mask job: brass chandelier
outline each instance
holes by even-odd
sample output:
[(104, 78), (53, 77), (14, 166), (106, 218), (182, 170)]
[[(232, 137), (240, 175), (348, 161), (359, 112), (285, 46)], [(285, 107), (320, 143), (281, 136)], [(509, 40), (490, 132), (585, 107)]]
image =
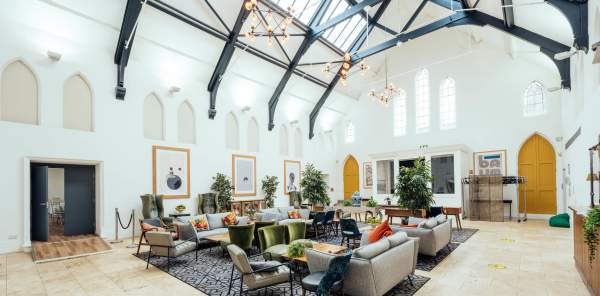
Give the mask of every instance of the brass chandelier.
[[(359, 67), (357, 71), (350, 72), (351, 64), (351, 56), (349, 53), (345, 53), (342, 61), (326, 63), (322, 71), (324, 73), (329, 76), (331, 74), (340, 75), (340, 81), (344, 87), (347, 85), (347, 78), (355, 73), (360, 72), (362, 76), (369, 70), (369, 66), (362, 59), (359, 63)], [(331, 70), (334, 63), (342, 63), (341, 67), (337, 73)]]
[(373, 101), (377, 101), (386, 107), (396, 94), (398, 94), (398, 90), (396, 86), (392, 83), (388, 81), (387, 56), (386, 58), (385, 63), (385, 87), (380, 91), (376, 91), (375, 89), (371, 90), (369, 94)]
[(250, 30), (244, 33), (244, 36), (251, 42), (255, 41), (256, 37), (268, 37), (268, 46), (272, 46), (275, 38), (282, 37), (282, 43), (286, 43), (290, 37), (288, 30), (289, 25), (293, 23), (293, 14), (295, 10), (291, 6), (287, 8), (287, 16), (282, 16), (275, 12), (270, 8), (265, 10), (259, 8), (257, 0), (246, 0), (244, 6), (246, 10), (250, 11), (249, 15), (251, 22)]

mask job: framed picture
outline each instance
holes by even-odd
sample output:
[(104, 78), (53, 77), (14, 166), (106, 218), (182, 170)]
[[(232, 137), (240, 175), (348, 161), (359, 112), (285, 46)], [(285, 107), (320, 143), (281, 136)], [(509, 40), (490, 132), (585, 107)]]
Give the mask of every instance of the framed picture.
[(152, 175), (153, 193), (163, 195), (163, 198), (169, 199), (186, 198), (190, 198), (190, 149), (160, 146), (153, 146), (152, 155), (152, 167), (153, 171)]
[(363, 165), (363, 170), (364, 188), (368, 189), (372, 188), (373, 184), (372, 165), (372, 163), (370, 162), (364, 162)]
[(253, 156), (236, 155), (232, 155), (232, 168), (233, 192), (233, 196), (256, 196), (256, 158)]
[(301, 161), (284, 160), (284, 194), (288, 194), (293, 191), (300, 191), (301, 167)]
[(507, 172), (506, 150), (496, 150), (494, 151), (489, 151), (475, 152), (473, 155), (474, 166), (473, 166), (475, 175), (501, 176), (505, 176)]

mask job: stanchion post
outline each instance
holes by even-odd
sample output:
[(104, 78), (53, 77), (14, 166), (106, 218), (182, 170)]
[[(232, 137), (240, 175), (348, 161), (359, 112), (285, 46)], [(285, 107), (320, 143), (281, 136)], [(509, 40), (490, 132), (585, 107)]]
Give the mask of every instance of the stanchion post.
[(128, 245), (127, 248), (137, 248), (137, 244), (135, 242), (135, 211), (136, 210), (132, 209), (131, 218), (132, 235), (131, 240), (131, 244)]

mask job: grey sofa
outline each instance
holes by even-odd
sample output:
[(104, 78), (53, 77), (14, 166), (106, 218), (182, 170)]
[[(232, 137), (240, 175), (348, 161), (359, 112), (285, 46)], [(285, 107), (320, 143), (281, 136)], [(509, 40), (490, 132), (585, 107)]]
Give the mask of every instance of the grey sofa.
[[(205, 237), (215, 235), (226, 233), (228, 232), (228, 228), (224, 225), (222, 220), (226, 216), (230, 214), (230, 212), (224, 212), (226, 213), (205, 214), (209, 226), (208, 230), (198, 230), (191, 225), (190, 220), (199, 218), (204, 215), (200, 215), (189, 217), (182, 217), (177, 219), (179, 220), (175, 223), (178, 229), (179, 238), (183, 240), (189, 240), (195, 236), (199, 242), (204, 241)], [(247, 225), (250, 219), (246, 216), (238, 216), (237, 218), (239, 222), (238, 225)]]
[[(407, 237), (405, 233), (397, 233), (389, 237), (383, 238), (377, 242), (355, 249), (348, 268), (344, 276), (343, 287), (344, 295), (365, 296), (379, 296), (383, 295), (405, 279), (412, 281), (411, 277), (414, 273), (416, 266), (419, 246), (419, 239)], [(305, 249), (309, 271), (312, 273), (326, 271), (330, 261), (334, 255), (313, 250), (314, 249)]]
[(437, 253), (451, 242), (452, 234), (452, 220), (447, 218), (442, 213), (434, 218), (427, 219), (409, 218), (409, 224), (418, 224), (417, 228), (398, 227), (392, 226), (393, 231), (398, 231), (405, 232), (410, 237), (420, 238), (419, 247), (419, 253), (425, 255), (432, 256), (436, 256)]
[[(279, 207), (263, 209), (255, 215), (257, 221), (269, 221), (273, 220), (277, 221), (277, 224), (284, 225), (293, 222), (298, 222), (304, 220), (309, 224), (313, 222), (309, 218), (310, 214), (310, 210), (306, 209), (296, 209), (290, 205), (286, 207)], [(301, 219), (288, 219), (288, 211), (296, 210), (300, 213)]]

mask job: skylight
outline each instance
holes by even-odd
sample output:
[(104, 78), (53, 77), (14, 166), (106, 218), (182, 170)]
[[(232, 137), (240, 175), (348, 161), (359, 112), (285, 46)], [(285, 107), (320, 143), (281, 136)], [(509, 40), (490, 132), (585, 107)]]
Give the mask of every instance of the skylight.
[[(361, 15), (357, 14), (350, 18), (325, 31), (322, 36), (343, 51), (347, 51), (353, 42), (366, 27), (367, 21)], [(273, 2), (282, 8), (287, 11), (291, 7), (295, 18), (307, 25), (315, 13), (321, 0), (273, 0)], [(325, 23), (332, 18), (342, 13), (351, 6), (344, 0), (333, 0), (325, 12), (319, 25)]]

